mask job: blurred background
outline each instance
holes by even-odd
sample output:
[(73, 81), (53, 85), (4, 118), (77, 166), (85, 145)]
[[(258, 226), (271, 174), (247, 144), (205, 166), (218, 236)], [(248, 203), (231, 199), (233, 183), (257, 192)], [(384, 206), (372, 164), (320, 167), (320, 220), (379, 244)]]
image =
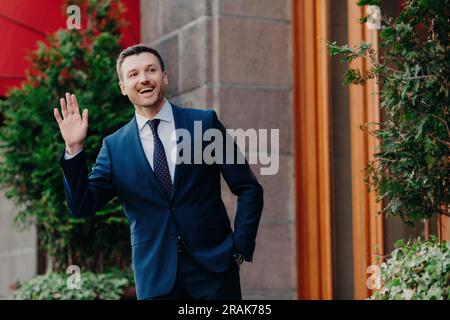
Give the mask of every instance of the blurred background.
[[(215, 109), (227, 128), (280, 129), (280, 167), (277, 175), (261, 176), (258, 165), (254, 171), (265, 190), (265, 203), (253, 262), (242, 265), (241, 276), (244, 299), (363, 299), (369, 296), (367, 267), (375, 262), (375, 257), (392, 251), (394, 241), (437, 232), (438, 226), (435, 220), (410, 227), (398, 220), (377, 214), (382, 204), (376, 202), (373, 192), (368, 192), (362, 171), (375, 149), (376, 143), (360, 129), (360, 125), (383, 118), (378, 101), (374, 96), (376, 84), (370, 83), (365, 87), (346, 87), (342, 85), (346, 65), (328, 54), (325, 44), (329, 40), (342, 44), (366, 41), (377, 45), (377, 32), (360, 23), (366, 11), (351, 0), (123, 0), (126, 11), (122, 16), (129, 24), (121, 29), (120, 47), (141, 42), (158, 48), (165, 61), (169, 81), (168, 98), (174, 103), (188, 107)], [(6, 100), (9, 87), (18, 87), (26, 78), (26, 70), (30, 65), (27, 55), (37, 48), (36, 42), (66, 25), (65, 0), (0, 0), (0, 97)], [(17, 232), (13, 226), (14, 218), (24, 205), (7, 198), (4, 190), (0, 195), (0, 298), (7, 299), (14, 291), (16, 281), (27, 281), (51, 268), (52, 260), (39, 240), (40, 227), (32, 224), (25, 232)], [(381, 1), (380, 8), (383, 15), (396, 16), (402, 8), (402, 0)], [(223, 194), (230, 216), (234, 216), (237, 200), (223, 183)], [(63, 147), (62, 141), (58, 141), (54, 159), (58, 159)], [(61, 92), (66, 88), (62, 81)], [(51, 110), (53, 106), (42, 106)]]

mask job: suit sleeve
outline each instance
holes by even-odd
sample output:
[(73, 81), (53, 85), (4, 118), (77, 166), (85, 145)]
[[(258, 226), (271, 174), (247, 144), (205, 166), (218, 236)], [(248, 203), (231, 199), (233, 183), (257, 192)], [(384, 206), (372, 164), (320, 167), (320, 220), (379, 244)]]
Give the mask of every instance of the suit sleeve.
[(69, 160), (64, 159), (64, 152), (61, 158), (60, 162), (63, 173), (63, 178), (66, 198), (71, 214), (77, 217), (87, 217), (94, 214), (110, 201), (116, 195), (111, 178), (111, 160), (108, 146), (105, 139), (95, 164), (90, 174), (88, 174), (87, 162), (84, 150), (77, 155)]
[[(234, 224), (234, 233), (235, 251), (243, 255), (246, 261), (252, 261), (254, 251), (257, 232), (263, 208), (263, 188), (258, 182), (247, 161), (232, 137), (228, 134), (225, 128), (218, 118), (214, 110), (212, 113), (212, 127), (221, 131), (223, 137), (227, 137), (224, 142), (223, 157), (223, 163), (219, 165), (220, 171), (232, 193), (237, 196), (237, 206)], [(234, 160), (232, 163), (227, 163), (227, 153), (232, 151)], [(238, 153), (245, 160), (244, 163), (236, 162)]]

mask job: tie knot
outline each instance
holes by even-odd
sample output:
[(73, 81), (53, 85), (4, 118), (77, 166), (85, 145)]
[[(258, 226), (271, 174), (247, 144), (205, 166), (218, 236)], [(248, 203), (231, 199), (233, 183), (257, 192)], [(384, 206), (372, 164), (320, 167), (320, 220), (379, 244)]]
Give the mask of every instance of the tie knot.
[(147, 122), (151, 129), (153, 134), (157, 134), (157, 129), (160, 122), (160, 119), (152, 119), (154, 120), (150, 120)]

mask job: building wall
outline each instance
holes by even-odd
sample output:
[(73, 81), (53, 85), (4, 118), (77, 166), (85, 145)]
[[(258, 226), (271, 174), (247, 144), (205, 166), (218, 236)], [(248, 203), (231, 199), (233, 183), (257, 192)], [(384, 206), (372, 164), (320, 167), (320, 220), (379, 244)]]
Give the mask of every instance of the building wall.
[[(265, 205), (258, 234), (256, 249), (253, 262), (244, 264), (241, 269), (241, 280), (244, 299), (296, 299), (296, 246), (293, 152), (291, 25), (291, 2), (287, 0), (141, 0), (141, 38), (143, 42), (157, 48), (161, 53), (167, 65), (169, 84), (168, 96), (172, 102), (185, 106), (200, 108), (214, 108), (227, 128), (280, 129), (280, 165), (278, 174), (271, 176), (261, 176), (258, 164), (254, 166), (254, 171), (265, 190)], [(236, 199), (223, 182), (223, 196), (230, 216), (233, 220), (236, 206)]]
[(12, 293), (11, 286), (17, 281), (29, 281), (36, 273), (37, 254), (36, 233), (35, 228), (32, 228), (28, 231), (19, 233), (13, 227), (13, 220), (17, 210), (11, 201), (7, 200), (2, 192), (0, 195), (0, 299), (9, 299)]

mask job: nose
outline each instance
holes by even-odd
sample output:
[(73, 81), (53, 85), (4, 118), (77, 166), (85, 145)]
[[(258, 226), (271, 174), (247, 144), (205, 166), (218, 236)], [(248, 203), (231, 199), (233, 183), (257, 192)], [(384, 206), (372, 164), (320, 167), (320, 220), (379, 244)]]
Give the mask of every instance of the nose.
[(146, 72), (142, 72), (141, 74), (140, 72), (139, 78), (139, 82), (142, 83), (148, 83), (150, 81), (150, 77)]

